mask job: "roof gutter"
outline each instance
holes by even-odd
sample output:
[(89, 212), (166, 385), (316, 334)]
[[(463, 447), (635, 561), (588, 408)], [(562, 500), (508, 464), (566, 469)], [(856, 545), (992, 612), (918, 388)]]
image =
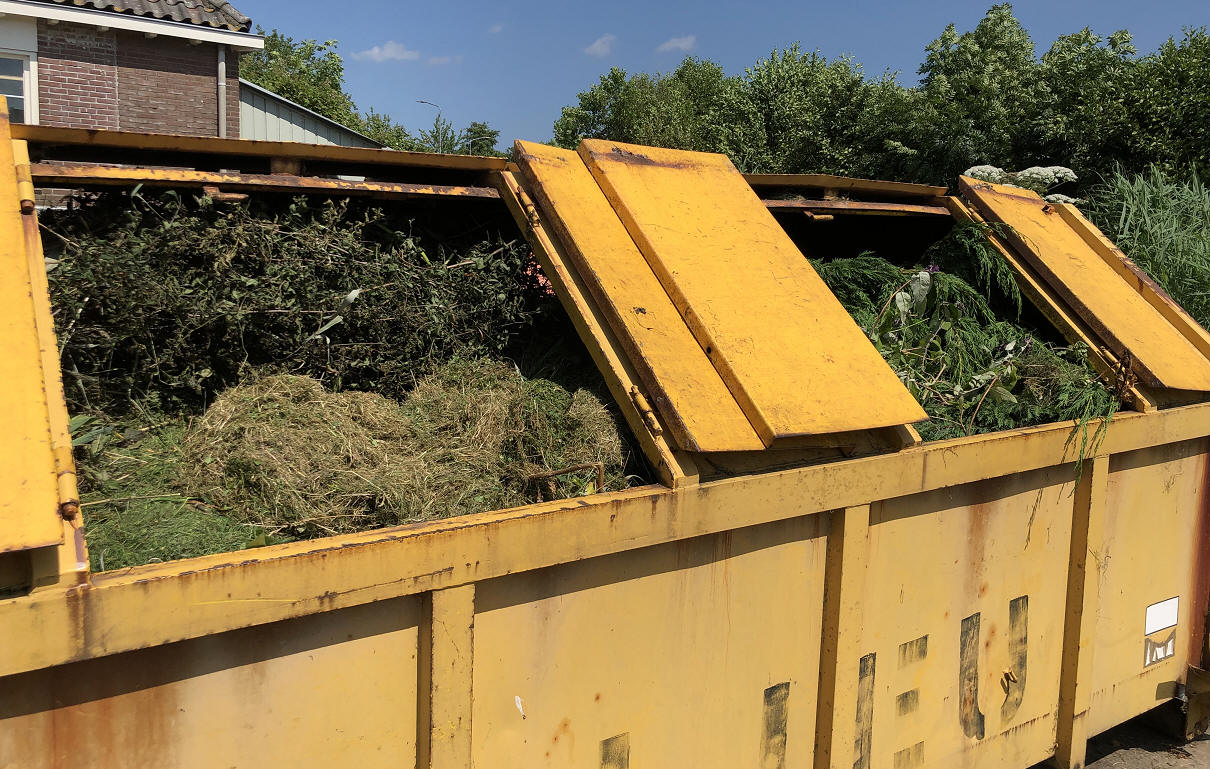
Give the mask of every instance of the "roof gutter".
[(19, 0), (0, 0), (0, 14), (43, 19), (139, 32), (154, 36), (172, 37), (219, 44), (225, 44), (241, 50), (259, 50), (264, 48), (263, 37), (251, 33), (239, 32), (206, 26), (154, 19), (115, 12), (48, 4), (23, 2)]

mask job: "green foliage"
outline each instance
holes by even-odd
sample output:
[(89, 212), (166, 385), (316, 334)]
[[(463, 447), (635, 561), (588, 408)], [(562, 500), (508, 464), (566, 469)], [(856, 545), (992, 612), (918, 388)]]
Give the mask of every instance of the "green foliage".
[(186, 430), (185, 419), (176, 417), (147, 430), (127, 424), (126, 428), (109, 426), (106, 438), (77, 449), (77, 465), (81, 472), (82, 509), (87, 530), (89, 554), (93, 570), (100, 571), (242, 549), (263, 533), (226, 515), (205, 501), (178, 491), (175, 481), (182, 462), (180, 445)]
[(350, 126), (361, 133), (388, 148), (403, 151), (414, 151), (418, 149), (417, 141), (401, 124), (394, 122), (390, 116), (376, 111), (371, 108), (368, 112), (359, 116)]
[(372, 389), (390, 396), (402, 396), (420, 376), (457, 354), (500, 353), (521, 329), (531, 328), (551, 306), (522, 244), (490, 238), (439, 242), (416, 234), (408, 221), (393, 219), (379, 209), (348, 201), (256, 199), (245, 205), (216, 205), (207, 198), (185, 199), (171, 192), (152, 195), (107, 194), (75, 211), (49, 212), (43, 221), (52, 268), (49, 275), (69, 399), (73, 412), (123, 413), (133, 401), (150, 400), (158, 410), (191, 409), (212, 401), (216, 392), (237, 382), (246, 369), (263, 366), (311, 375), (339, 389)]
[(918, 86), (904, 87), (891, 72), (870, 77), (847, 56), (831, 60), (793, 45), (760, 60), (741, 75), (729, 77), (713, 62), (689, 58), (674, 72), (662, 75), (632, 74), (614, 68), (564, 110), (554, 128), (555, 143), (568, 148), (589, 137), (726, 153), (744, 171), (802, 173), (824, 172), (949, 184), (966, 168), (980, 164), (1017, 168), (1062, 163), (1092, 182), (1121, 163), (1127, 171), (1139, 171), (1156, 162), (1169, 171), (1210, 165), (1210, 38), (1204, 29), (1189, 29), (1151, 55), (1139, 56), (1126, 30), (1102, 37), (1087, 29), (1061, 37), (1038, 58), (1030, 36), (1005, 3), (993, 6), (973, 30), (961, 33), (951, 24), (926, 49)]
[(805, 53), (795, 45), (785, 50), (776, 51), (746, 71), (727, 117), (742, 127), (737, 136), (729, 138), (722, 146), (737, 147), (737, 140), (745, 142), (743, 165), (752, 170), (760, 169), (778, 173), (794, 173), (810, 167), (825, 173), (844, 173), (861, 166), (863, 156), (870, 148), (870, 112), (883, 84), (878, 81), (867, 81), (859, 65), (846, 57), (829, 61), (816, 52)]
[(931, 264), (905, 269), (868, 252), (857, 257), (814, 262), (815, 268), (931, 418), (918, 426), (922, 438), (933, 440), (1073, 419), (1080, 423), (1081, 457), (1090, 439), (1084, 426), (1094, 417), (1111, 417), (1117, 408), (1116, 396), (1100, 382), (1087, 360), (1087, 350), (1078, 345), (1067, 347), (1049, 341), (1016, 322), (1004, 319), (1002, 308), (1020, 308), (1020, 299), (1008, 268), (994, 250), (984, 245), (988, 231), (972, 224), (959, 226), (925, 255)]
[(440, 112), (435, 117), (433, 128), (420, 131), (418, 144), (424, 151), (454, 154), (465, 146), (465, 138), (455, 130), (451, 122), (443, 118)]
[(986, 223), (971, 221), (960, 221), (955, 223), (946, 237), (929, 248), (924, 257), (931, 270), (939, 270), (947, 272), (981, 291), (983, 299), (1000, 314), (1011, 313), (1011, 318), (1019, 318), (1022, 310), (1022, 299), (1015, 274), (1009, 264), (990, 242), (992, 236), (1003, 238), (1011, 232), (1011, 228), (999, 223)]
[(257, 33), (266, 36), (263, 50), (250, 52), (241, 57), (239, 67), (240, 76), (298, 104), (342, 124), (357, 129), (359, 121), (356, 108), (351, 97), (344, 89), (344, 67), (342, 59), (336, 50), (337, 41), (294, 40), (275, 29), (266, 35), (263, 29), (258, 27)]
[(1210, 191), (1195, 172), (1182, 181), (1156, 167), (1143, 174), (1131, 175), (1117, 172), (1092, 190), (1085, 208), (1089, 215), (1120, 249), (1153, 278), (1204, 327), (1210, 328)]
[(464, 148), (466, 154), (489, 156), (498, 154), (495, 148), (500, 136), (500, 131), (481, 121), (472, 121), (464, 132)]
[(581, 93), (578, 105), (564, 108), (554, 127), (554, 142), (560, 146), (573, 149), (582, 138), (610, 138), (618, 141), (686, 149), (700, 148), (709, 142), (708, 132), (715, 121), (712, 114), (726, 90), (734, 85), (717, 64), (688, 56), (675, 71), (667, 75), (639, 75), (628, 77), (624, 70), (614, 67), (588, 91)]
[(940, 180), (952, 179), (965, 168), (983, 162), (1004, 165), (998, 161), (1018, 158), (1018, 151), (1037, 142), (1031, 112), (1045, 91), (1037, 76), (1033, 41), (1013, 15), (1008, 3), (993, 6), (971, 32), (959, 34), (951, 23), (926, 49), (926, 57), (918, 72), (921, 76), (916, 119), (911, 127), (911, 140), (923, 164), (914, 173)]
[(1103, 38), (1086, 28), (1077, 33), (1060, 37), (1041, 58), (1038, 77), (1045, 96), (1030, 116), (1038, 125), (1038, 147), (1032, 152), (1039, 159), (1061, 160), (1091, 179), (1109, 171), (1113, 162), (1123, 162), (1137, 154), (1137, 128), (1132, 117), (1135, 73), (1139, 66), (1131, 36), (1124, 29)]
[(1133, 138), (1138, 145), (1132, 157), (1122, 159), (1129, 170), (1141, 172), (1149, 162), (1157, 164), (1170, 173), (1183, 173), (1191, 167), (1204, 177), (1210, 172), (1210, 37), (1205, 28), (1186, 30), (1181, 40), (1170, 39), (1160, 46), (1159, 52), (1140, 60), (1130, 92)]

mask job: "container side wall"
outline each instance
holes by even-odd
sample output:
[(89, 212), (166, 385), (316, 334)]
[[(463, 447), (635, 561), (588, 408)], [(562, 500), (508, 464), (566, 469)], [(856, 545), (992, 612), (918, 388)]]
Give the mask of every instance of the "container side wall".
[(1188, 664), (1201, 665), (1200, 652), (1190, 649), (1200, 639), (1206, 607), (1203, 583), (1209, 567), (1201, 553), (1206, 539), (1206, 489), (1210, 446), (1205, 439), (1134, 451), (1111, 458), (1103, 544), (1093, 553), (1100, 567), (1100, 594), (1093, 657), (1089, 722), (1091, 734), (1101, 732), (1175, 696), (1176, 683), (1184, 681)]
[[(838, 699), (837, 724), (856, 719), (853, 756), (841, 764), (857, 767), (1023, 767), (1046, 759), (1053, 753), (1072, 504), (1073, 469), (1065, 466), (904, 497), (873, 506), (860, 647), (841, 651), (862, 659), (857, 680), (849, 681), (850, 700)], [(862, 714), (861, 697), (873, 699)]]
[(807, 516), (492, 580), (479, 585), (476, 607), (473, 738), (475, 765), (501, 767), (590, 767), (619, 765), (624, 747), (631, 766), (735, 767), (740, 766), (810, 766), (813, 752), (825, 543), (821, 528), (824, 516)]
[(0, 679), (0, 765), (33, 769), (84, 766), (100, 769), (135, 766), (260, 769), (268, 766), (315, 767), (354, 766), (360, 768), (411, 766), (415, 757), (418, 599), (407, 597), (32, 672)]

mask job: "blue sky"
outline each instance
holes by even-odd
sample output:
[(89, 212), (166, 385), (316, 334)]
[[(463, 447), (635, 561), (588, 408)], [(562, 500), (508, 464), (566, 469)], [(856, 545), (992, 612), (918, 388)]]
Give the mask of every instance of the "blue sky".
[[(992, 2), (790, 2), (767, 0), (757, 3), (684, 1), (659, 3), (628, 0), (589, 3), (531, 2), (401, 2), (393, 0), (234, 0), (234, 5), (266, 29), (277, 28), (294, 38), (336, 39), (345, 62), (348, 89), (360, 107), (388, 113), (412, 131), (432, 125), (436, 109), (417, 100), (435, 103), (460, 128), (473, 120), (484, 120), (501, 130), (501, 147), (516, 139), (547, 140), (560, 110), (613, 65), (631, 72), (672, 70), (686, 54), (716, 60), (730, 73), (738, 73), (770, 51), (796, 42), (831, 57), (849, 52), (870, 72), (899, 71), (903, 82), (913, 82), (926, 45), (951, 21), (962, 31), (972, 28)], [(1210, 3), (1206, 0), (1023, 0), (1013, 8), (1042, 51), (1057, 37), (1088, 26), (1103, 36), (1122, 28), (1130, 30), (1140, 51), (1149, 52), (1185, 27), (1210, 26)]]

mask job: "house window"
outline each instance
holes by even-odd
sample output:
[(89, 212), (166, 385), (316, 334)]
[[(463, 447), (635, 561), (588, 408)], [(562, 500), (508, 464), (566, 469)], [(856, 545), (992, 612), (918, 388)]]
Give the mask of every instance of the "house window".
[(35, 123), (34, 105), (29, 103), (31, 92), (30, 57), (4, 53), (0, 53), (0, 94), (7, 99), (10, 123)]

